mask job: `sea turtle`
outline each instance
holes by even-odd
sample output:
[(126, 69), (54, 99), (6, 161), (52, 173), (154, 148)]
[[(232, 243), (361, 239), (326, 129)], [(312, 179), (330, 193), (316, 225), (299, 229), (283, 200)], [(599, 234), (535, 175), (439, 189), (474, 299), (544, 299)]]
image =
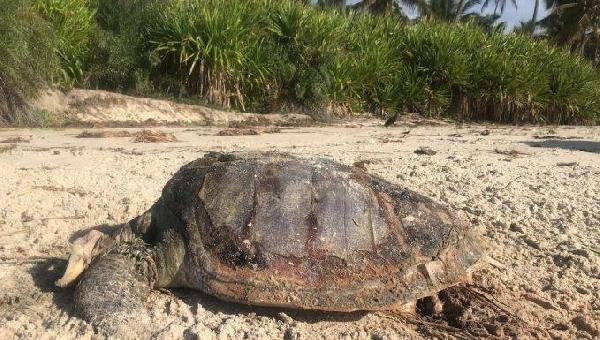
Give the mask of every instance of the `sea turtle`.
[(394, 309), (460, 282), (483, 254), (481, 242), (474, 229), (446, 208), (426, 197), (367, 173), (363, 167), (351, 167), (326, 159), (309, 160), (282, 153), (209, 153), (203, 157), (183, 166), (166, 185), (159, 200), (146, 212), (126, 224), (101, 232), (94, 229), (74, 242), (65, 274), (56, 284), (63, 287), (71, 284), (83, 273), (75, 290), (74, 301), (76, 309), (84, 319), (108, 328), (132, 318), (138, 324), (144, 300), (150, 289), (164, 287), (185, 287), (200, 290), (224, 300), (254, 305), (335, 311)]

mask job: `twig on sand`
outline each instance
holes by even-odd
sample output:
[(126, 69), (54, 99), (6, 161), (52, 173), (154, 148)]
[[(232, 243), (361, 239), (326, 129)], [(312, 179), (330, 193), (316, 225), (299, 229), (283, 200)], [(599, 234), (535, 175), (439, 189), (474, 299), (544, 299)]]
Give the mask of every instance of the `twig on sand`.
[(83, 219), (86, 217), (81, 215), (77, 215), (75, 216), (56, 217), (39, 218), (38, 220), (46, 221), (49, 220), (76, 220)]
[(448, 333), (452, 333), (452, 336), (458, 339), (471, 339), (476, 338), (470, 334), (462, 329), (438, 323), (427, 321), (422, 318), (419, 318), (404, 314), (391, 311), (387, 311), (382, 314), (394, 320), (400, 320), (418, 327), (427, 326), (431, 328), (441, 330)]
[(508, 182), (507, 185), (502, 189), (507, 189), (510, 185), (518, 179), (522, 177), (522, 175), (520, 175), (516, 177)]
[(600, 250), (597, 250), (593, 248), (588, 248), (589, 250), (599, 255), (600, 255)]
[(82, 220), (86, 217), (82, 215), (76, 215), (74, 216), (65, 216), (45, 217), (28, 219), (27, 221), (40, 221), (59, 220)]
[(0, 258), (0, 265), (15, 265), (24, 264), (37, 263), (51, 260), (58, 261), (67, 261), (67, 259), (53, 256), (28, 256), (30, 257), (22, 258)]
[(345, 150), (342, 152), (347, 153), (358, 153), (367, 155), (368, 154), (381, 154), (392, 155), (396, 153), (394, 152), (374, 151), (353, 150)]
[(24, 228), (15, 231), (3, 234), (0, 234), (0, 237), (6, 237), (13, 236), (19, 234), (28, 232), (29, 230), (28, 228)]
[(13, 137), (2, 140), (0, 143), (8, 143), (12, 144), (17, 143), (30, 143), (30, 139), (25, 138), (21, 136), (16, 136), (18, 137)]
[(578, 162), (560, 162), (556, 164), (558, 165), (556, 166), (563, 167), (568, 167), (580, 165), (579, 164)]
[(458, 339), (475, 339), (476, 337), (458, 328), (433, 322), (429, 322), (424, 320), (413, 320), (407, 319), (406, 321), (414, 325), (419, 326), (426, 326), (430, 327), (434, 329), (438, 329), (442, 330), (447, 333), (452, 333), (452, 336)]
[(506, 309), (506, 307), (500, 305), (501, 303), (502, 302), (496, 300), (492, 297), (489, 297), (488, 294), (487, 294), (476, 289), (472, 286), (464, 286), (466, 287), (462, 287), (467, 293), (473, 296), (473, 295), (481, 301), (482, 301), (492, 306), (496, 311), (500, 311), (506, 314), (507, 315), (514, 316), (511, 312)]
[(517, 315), (513, 313), (508, 310), (508, 306), (485, 293), (475, 289), (475, 286), (466, 286), (462, 288), (470, 293), (483, 302), (495, 307), (496, 311), (500, 311), (507, 315), (517, 319), (527, 325), (531, 327), (531, 324)]
[(86, 130), (75, 136), (78, 138), (100, 138), (121, 137), (130, 137), (133, 135), (128, 131), (124, 130), (116, 131), (90, 131)]
[(44, 186), (35, 186), (31, 187), (34, 189), (38, 189), (47, 191), (60, 192), (66, 192), (73, 195), (77, 195), (81, 197), (85, 196), (89, 193), (85, 191), (80, 189), (74, 188), (69, 188), (59, 187), (47, 185), (42, 185)]

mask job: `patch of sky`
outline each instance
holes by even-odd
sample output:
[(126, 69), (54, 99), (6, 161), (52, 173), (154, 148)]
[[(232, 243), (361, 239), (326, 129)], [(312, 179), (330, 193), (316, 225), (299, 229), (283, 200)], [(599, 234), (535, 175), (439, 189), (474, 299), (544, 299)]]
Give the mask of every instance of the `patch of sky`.
[[(511, 3), (507, 3), (504, 13), (502, 13), (500, 20), (506, 22), (509, 29), (519, 25), (523, 22), (531, 21), (534, 9), (535, 1), (531, 0), (516, 0), (517, 5), (515, 8)], [(495, 7), (492, 0), (492, 3), (485, 8), (479, 7), (474, 11), (479, 11), (484, 14), (493, 14)], [(539, 1), (541, 2), (539, 10), (538, 20), (539, 20), (546, 16), (548, 12), (543, 4), (543, 1)], [(407, 14), (411, 17), (416, 17), (418, 13), (407, 8), (405, 8)], [(359, 2), (359, 0), (348, 0), (347, 4), (350, 5)]]

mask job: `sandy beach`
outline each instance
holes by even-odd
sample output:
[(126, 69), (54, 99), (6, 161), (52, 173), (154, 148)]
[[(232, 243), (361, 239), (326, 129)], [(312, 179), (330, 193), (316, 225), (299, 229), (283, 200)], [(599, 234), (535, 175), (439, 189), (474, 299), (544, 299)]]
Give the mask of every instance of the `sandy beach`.
[[(96, 338), (93, 328), (75, 315), (72, 308), (73, 288), (61, 289), (52, 284), (63, 272), (70, 242), (79, 232), (95, 226), (121, 224), (147, 210), (158, 197), (164, 184), (180, 167), (210, 151), (275, 150), (310, 158), (325, 157), (350, 165), (360, 161), (369, 172), (430, 197), (446, 205), (481, 230), (490, 247), (487, 259), (468, 282), (455, 290), (462, 292), (458, 317), (453, 321), (420, 315), (406, 316), (388, 312), (339, 314), (260, 308), (223, 302), (199, 292), (186, 290), (154, 291), (146, 304), (153, 317), (153, 338), (220, 339), (298, 339), (335, 338), (358, 339), (507, 337), (532, 338), (599, 338), (600, 332), (600, 127), (531, 127), (460, 125), (437, 121), (426, 125), (404, 120), (392, 128), (382, 128), (379, 121), (361, 120), (331, 126), (283, 128), (252, 135), (228, 136), (221, 127), (151, 128), (175, 135), (177, 141), (165, 143), (137, 143), (134, 136), (140, 129), (95, 129), (87, 132), (128, 130), (101, 138), (76, 138), (84, 129), (0, 129), (0, 301), (0, 339)], [(414, 153), (425, 146), (433, 152)]]

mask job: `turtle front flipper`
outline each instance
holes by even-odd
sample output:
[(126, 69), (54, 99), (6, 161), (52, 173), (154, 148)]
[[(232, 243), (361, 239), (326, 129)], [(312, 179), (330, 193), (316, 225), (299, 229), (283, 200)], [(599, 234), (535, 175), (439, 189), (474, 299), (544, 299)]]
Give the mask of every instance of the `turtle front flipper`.
[(55, 282), (58, 287), (66, 287), (72, 284), (87, 267), (89, 265), (93, 258), (96, 246), (101, 240), (106, 238), (106, 235), (96, 230), (92, 230), (82, 237), (78, 238), (72, 245), (70, 254), (65, 272), (61, 278)]
[[(98, 230), (91, 230), (73, 242), (66, 270), (62, 277), (55, 284), (60, 287), (66, 287), (75, 283), (77, 279), (96, 258), (107, 253), (124, 244), (142, 241), (151, 245), (156, 245), (163, 241), (165, 245), (157, 248), (164, 250), (162, 255), (168, 256), (168, 263), (171, 267), (160, 267), (166, 271), (161, 271), (159, 279), (161, 283), (168, 284), (175, 273), (170, 271), (177, 270), (182, 260), (183, 241), (176, 231), (181, 222), (177, 218), (164, 204), (162, 200), (158, 200), (150, 209), (127, 223)], [(175, 246), (171, 245), (172, 242), (176, 242)], [(178, 266), (173, 266), (174, 262)]]
[(74, 241), (71, 247), (71, 251), (65, 272), (61, 278), (54, 283), (60, 287), (66, 287), (72, 285), (76, 280), (86, 269), (95, 258), (111, 251), (120, 245), (137, 240), (141, 237), (145, 236), (142, 231), (147, 231), (150, 227), (152, 210), (148, 211), (125, 224), (114, 226), (101, 231), (93, 229), (88, 232)]
[(150, 319), (148, 312), (143, 305), (152, 287), (151, 275), (148, 270), (152, 263), (131, 256), (117, 253), (110, 253), (96, 259), (84, 273), (76, 289), (74, 297), (75, 310), (83, 319), (89, 322), (102, 334), (119, 338), (144, 338), (149, 329)]

